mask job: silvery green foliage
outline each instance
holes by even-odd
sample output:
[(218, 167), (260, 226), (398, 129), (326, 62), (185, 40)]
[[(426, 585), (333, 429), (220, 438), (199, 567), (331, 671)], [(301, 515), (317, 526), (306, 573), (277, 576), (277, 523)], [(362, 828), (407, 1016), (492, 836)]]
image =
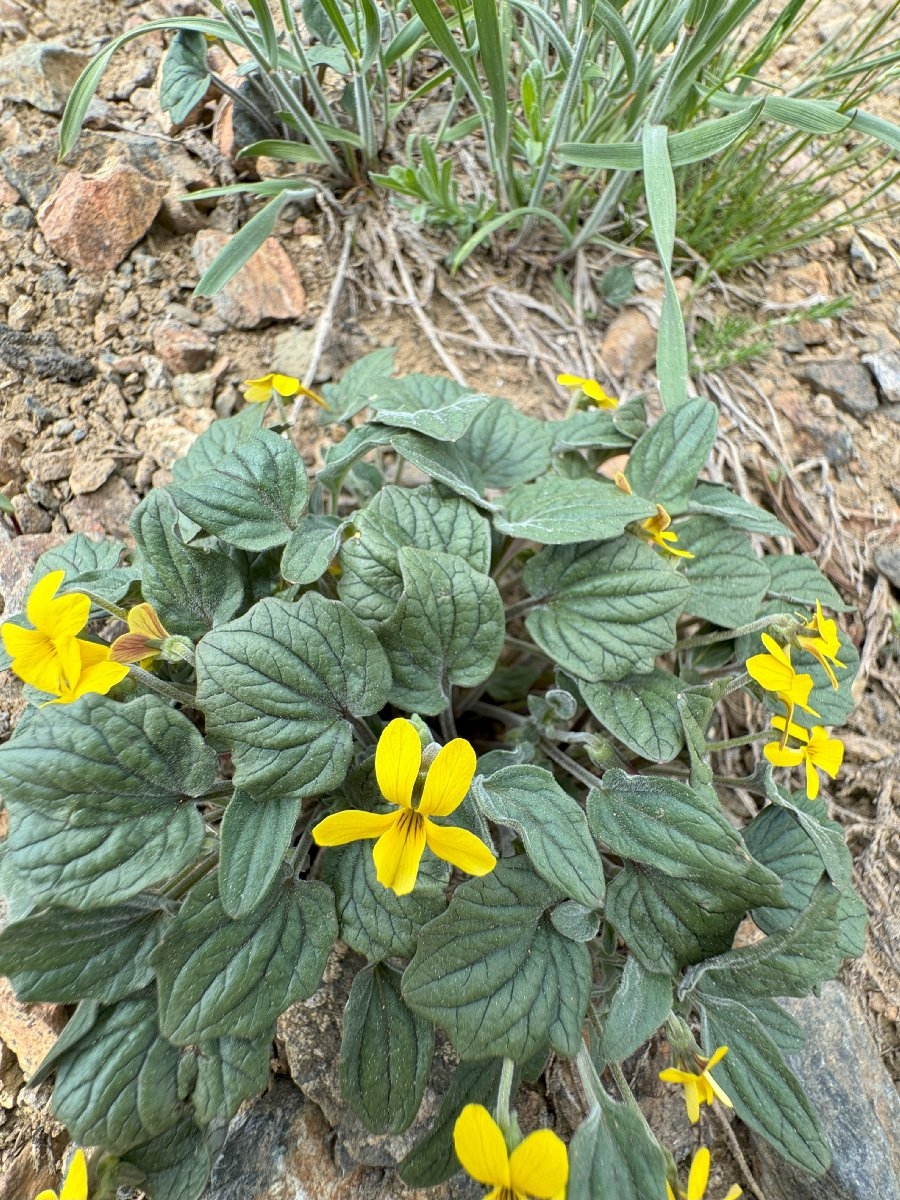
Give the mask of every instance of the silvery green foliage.
[[(785, 1059), (799, 1036), (776, 998), (807, 994), (860, 950), (865, 911), (851, 887), (849, 853), (825, 810), (777, 787), (767, 767), (743, 783), (760, 797), (760, 814), (740, 831), (724, 816), (706, 745), (715, 708), (759, 638), (729, 634), (738, 625), (841, 601), (810, 560), (758, 552), (760, 536), (786, 532), (772, 516), (700, 477), (715, 435), (715, 407), (693, 398), (647, 429), (640, 402), (545, 422), (442, 379), (392, 376), (389, 352), (365, 358), (329, 389), (324, 468), (311, 478), (285, 431), (261, 427), (259, 408), (215, 424), (174, 468), (175, 483), (148, 494), (131, 518), (135, 549), (78, 535), (40, 559), (34, 576), (64, 568), (66, 589), (89, 592), (95, 611), (151, 601), (169, 631), (195, 643), (194, 664), (165, 662), (107, 695), (29, 710), (0, 756), (0, 789), (11, 825), (0, 868), (13, 919), (0, 937), (0, 966), (22, 998), (79, 1005), (39, 1076), (55, 1073), (54, 1108), (80, 1143), (101, 1146), (142, 1173), (153, 1200), (195, 1200), (204, 1187), (223, 1123), (265, 1086), (275, 1020), (290, 1004), (314, 994), (336, 939), (365, 957), (345, 1014), (341, 1074), (348, 1103), (371, 1131), (399, 1133), (411, 1124), (428, 1081), (436, 1030), (449, 1037), (461, 1062), (432, 1129), (400, 1169), (411, 1186), (433, 1186), (457, 1169), (449, 1136), (465, 1102), (494, 1102), (501, 1056), (533, 1076), (551, 1053), (574, 1059), (589, 1028), (596, 1069), (631, 1056), (673, 1015), (693, 1023), (703, 1048), (731, 1047), (719, 1074), (739, 1116), (796, 1165), (821, 1173), (829, 1158), (816, 1119)], [(329, 811), (384, 806), (373, 777), (373, 744), (393, 716), (414, 716), (427, 740), (470, 739), (480, 758), (474, 784), (454, 820), (495, 845), (501, 860), (487, 877), (462, 880), (426, 850), (413, 894), (399, 897), (377, 883), (369, 841), (311, 854), (309, 831)], [(632, 1111), (603, 1094), (572, 1141), (571, 1200), (609, 1193), (640, 1200), (664, 1194), (665, 1158)], [(815, 677), (811, 705), (833, 724), (846, 718), (857, 655), (844, 637), (839, 691), (802, 650), (794, 662)], [(687, 559), (650, 545), (640, 526), (664, 503)], [(630, 495), (597, 471), (608, 456), (628, 452)], [(735, 930), (749, 914), (765, 937), (734, 949)], [(402, 462), (418, 467), (415, 483), (403, 483)], [(719, 635), (712, 645), (691, 646), (695, 633)]]

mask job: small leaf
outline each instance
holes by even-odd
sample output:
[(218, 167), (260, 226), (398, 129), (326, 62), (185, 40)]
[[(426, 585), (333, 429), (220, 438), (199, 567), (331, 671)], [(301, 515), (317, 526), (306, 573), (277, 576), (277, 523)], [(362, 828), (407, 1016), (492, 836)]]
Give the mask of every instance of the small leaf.
[(533, 639), (554, 661), (580, 679), (594, 681), (619, 679), (635, 671), (650, 670), (656, 657), (674, 647), (676, 622), (688, 592), (688, 584), (649, 548), (631, 536), (598, 546), (588, 544), (545, 548), (528, 561), (522, 576), (527, 590), (541, 603), (526, 616), (526, 626)]
[(379, 637), (391, 666), (394, 681), (389, 701), (406, 710), (435, 715), (449, 703), (451, 686), (475, 686), (490, 675), (502, 649), (505, 625), (502, 600), (493, 579), (472, 568), (460, 555), (402, 547), (396, 552), (405, 587), (393, 615), (380, 627)]
[(300, 799), (284, 798), (258, 801), (243, 791), (236, 791), (227, 806), (220, 827), (220, 855), (219, 882), (222, 907), (228, 916), (236, 919), (247, 915), (261, 902), (282, 865), (282, 860), (290, 845), (301, 804)]
[(782, 555), (767, 557), (765, 561), (770, 570), (770, 582), (766, 592), (769, 596), (814, 609), (818, 599), (825, 608), (838, 612), (854, 611), (856, 606), (845, 604), (835, 589), (810, 558), (804, 555)]
[(180, 30), (172, 41), (163, 63), (159, 94), (159, 105), (175, 125), (181, 125), (206, 94), (211, 78), (207, 65), (207, 43), (203, 33), (187, 30)]
[(717, 1079), (733, 1103), (737, 1116), (752, 1129), (759, 1133), (788, 1161), (816, 1176), (824, 1174), (830, 1164), (830, 1153), (822, 1135), (817, 1116), (796, 1077), (785, 1062), (777, 1046), (754, 1015), (744, 1006), (730, 999), (705, 997), (701, 1011), (703, 1044), (707, 1055), (720, 1045), (729, 1046), (729, 1052), (717, 1067)]
[(338, 934), (331, 889), (321, 882), (277, 880), (260, 903), (247, 916), (231, 921), (222, 907), (215, 876), (195, 885), (153, 956), (159, 987), (161, 1029), (175, 1044), (186, 1045), (221, 1037), (258, 1038), (293, 1001), (308, 998), (318, 987), (328, 955)]
[(689, 613), (726, 628), (732, 628), (753, 621), (770, 582), (767, 563), (756, 555), (749, 540), (741, 531), (730, 528), (725, 522), (709, 517), (696, 517), (678, 525), (678, 546), (692, 553), (694, 557), (684, 561), (684, 575), (691, 585), (685, 608)]
[(605, 1200), (608, 1196), (620, 1200), (655, 1200), (665, 1194), (666, 1173), (663, 1153), (638, 1112), (601, 1095), (598, 1106), (591, 1111), (572, 1137), (569, 1148), (570, 1176), (566, 1194), (569, 1200)]
[(142, 1186), (151, 1200), (199, 1200), (206, 1187), (210, 1172), (210, 1152), (202, 1131), (193, 1121), (185, 1119), (176, 1124), (159, 1136), (133, 1149), (122, 1159), (138, 1169), (143, 1175)]
[(232, 749), (235, 766), (234, 784), (259, 799), (323, 794), (341, 783), (352, 760), (351, 716), (369, 716), (386, 703), (391, 680), (388, 662), (376, 639), (343, 604), (309, 592), (292, 606), (273, 598), (263, 599), (242, 617), (209, 633), (197, 647), (198, 701), (207, 716), (207, 733)]
[(637, 957), (629, 956), (603, 1025), (602, 1037), (596, 1052), (601, 1062), (622, 1062), (647, 1042), (670, 1015), (673, 998), (672, 980), (668, 975), (655, 974), (645, 969)]
[(615, 449), (626, 450), (630, 448), (633, 440), (617, 426), (613, 411), (590, 410), (576, 412), (567, 418), (549, 423), (549, 427), (553, 432), (553, 451), (557, 453), (574, 449)]
[(100, 908), (123, 901), (179, 872), (197, 857), (203, 834), (203, 823), (194, 805), (185, 799), (202, 794), (215, 778), (216, 756), (187, 718), (156, 697), (144, 696), (124, 705), (99, 695), (87, 695), (74, 704), (39, 709), (20, 734), (0, 749), (4, 781), (4, 799), (11, 815), (8, 852), (15, 870), (40, 906), (49, 903), (77, 908)]
[(530, 481), (545, 473), (550, 467), (550, 446), (552, 435), (547, 424), (523, 413), (505, 400), (497, 398), (481, 411), (459, 443), (459, 447), (480, 493), (486, 489), (505, 488)]
[(341, 1054), (341, 1085), (343, 1096), (367, 1129), (374, 1133), (400, 1133), (407, 1129), (414, 1119), (424, 1092), (434, 1048), (434, 1028), (410, 1012), (400, 995), (398, 974), (391, 968), (376, 963), (355, 976), (344, 1014)]
[(275, 1029), (271, 1027), (254, 1040), (227, 1036), (201, 1043), (197, 1048), (197, 1076), (191, 1097), (197, 1120), (204, 1125), (216, 1120), (230, 1120), (244, 1101), (256, 1097), (265, 1089), (269, 1077)]
[(288, 582), (301, 586), (307, 586), (316, 582), (330, 566), (340, 550), (349, 521), (341, 521), (333, 517), (321, 515), (308, 516), (292, 534), (285, 547), (281, 562), (281, 574)]
[(600, 541), (618, 537), (628, 524), (655, 515), (655, 505), (636, 496), (629, 496), (610, 483), (601, 483), (597, 478), (569, 479), (547, 474), (536, 482), (519, 484), (503, 497), (501, 510), (494, 519), (495, 528), (503, 533), (550, 545), (566, 545), (579, 542)]
[(562, 789), (548, 770), (535, 766), (523, 765), (503, 768), (486, 779), (478, 778), (473, 793), (476, 802), (488, 819), (513, 828), (521, 839), (534, 870), (564, 895), (592, 909), (602, 904), (605, 891), (603, 864), (592, 840), (585, 815), (575, 799)]
[(773, 515), (764, 509), (743, 499), (724, 485), (705, 482), (700, 482), (691, 493), (686, 512), (690, 513), (718, 517), (734, 528), (771, 536), (794, 537), (793, 533)]
[(461, 1058), (492, 1058), (499, 1054), (522, 1062), (548, 1043), (561, 1054), (571, 1058), (577, 1050), (591, 983), (590, 959), (586, 948), (558, 935), (544, 913), (560, 897), (533, 872), (524, 858), (502, 859), (490, 875), (459, 885), (447, 910), (421, 930), (416, 954), (403, 975), (402, 994), (412, 1010), (446, 1030)]
[(457, 442), (469, 428), (474, 420), (492, 402), (489, 396), (465, 393), (439, 406), (400, 408), (388, 401), (371, 402), (375, 414), (373, 419), (378, 423), (400, 429), (409, 429), (440, 441)]
[(145, 600), (153, 605), (167, 630), (192, 638), (201, 636), (214, 626), (228, 620), (237, 611), (244, 599), (244, 586), (238, 567), (225, 554), (211, 550), (186, 546), (178, 533), (179, 513), (168, 493), (160, 488), (149, 493), (133, 512), (129, 525), (141, 553), (142, 589)]
[(214, 421), (193, 443), (184, 457), (175, 461), (172, 467), (173, 476), (176, 484), (184, 485), (214, 469), (217, 463), (241, 444), (256, 434), (261, 428), (266, 408), (265, 404), (249, 404), (234, 416)]
[(718, 412), (715, 405), (703, 398), (695, 398), (662, 416), (637, 442), (630, 453), (625, 473), (636, 495), (664, 506), (671, 516), (684, 511), (699, 474), (705, 465), (716, 437)]
[(642, 757), (657, 763), (669, 762), (676, 757), (683, 745), (682, 725), (676, 707), (676, 699), (681, 689), (680, 681), (667, 671), (654, 669), (647, 674), (629, 676), (614, 683), (579, 681), (579, 691), (597, 721), (630, 749)]
[(393, 379), (394, 360), (396, 355), (395, 347), (382, 347), (356, 360), (343, 374), (339, 382), (324, 385), (322, 391), (331, 408), (331, 420), (346, 422), (379, 395), (388, 394), (391, 387), (404, 381)]

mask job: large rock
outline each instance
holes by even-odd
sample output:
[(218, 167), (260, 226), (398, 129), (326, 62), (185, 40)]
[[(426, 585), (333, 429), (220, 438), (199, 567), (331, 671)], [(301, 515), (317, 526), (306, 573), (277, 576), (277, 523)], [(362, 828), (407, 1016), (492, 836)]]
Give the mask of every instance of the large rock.
[(23, 1004), (17, 999), (11, 984), (7, 979), (0, 977), (0, 1038), (14, 1053), (25, 1076), (33, 1074), (51, 1048), (67, 1023), (66, 1010), (60, 1005), (40, 1003), (36, 1004)]
[[(271, 236), (213, 299), (214, 307), (224, 321), (236, 328), (251, 329), (276, 321), (295, 320), (303, 316), (306, 310), (305, 291), (298, 272), (278, 240)], [(207, 269), (230, 239), (229, 235), (213, 229), (204, 229), (197, 233), (193, 248), (193, 257), (201, 274)]]
[(809, 363), (804, 368), (802, 377), (816, 389), (832, 398), (839, 408), (860, 419), (875, 411), (878, 406), (878, 399), (873, 382), (866, 367), (860, 364), (838, 360)]
[(882, 1062), (880, 1053), (846, 990), (839, 983), (825, 983), (820, 998), (780, 1001), (808, 1033), (805, 1049), (789, 1061), (818, 1115), (832, 1154), (832, 1165), (824, 1178), (811, 1178), (785, 1163), (763, 1139), (753, 1136), (761, 1167), (760, 1185), (769, 1200), (895, 1200), (900, 1196), (900, 1099)]
[(81, 71), (88, 62), (87, 58), (63, 45), (54, 43), (28, 42), (0, 59), (0, 93), (7, 102), (24, 102), (46, 113), (61, 114), (71, 91)]
[(57, 190), (41, 206), (37, 214), (38, 223), (51, 249), (68, 263), (84, 271), (103, 272), (114, 269), (147, 231), (158, 213), (166, 187), (125, 163), (117, 162), (109, 165), (97, 175), (87, 176), (78, 171), (69, 172)]

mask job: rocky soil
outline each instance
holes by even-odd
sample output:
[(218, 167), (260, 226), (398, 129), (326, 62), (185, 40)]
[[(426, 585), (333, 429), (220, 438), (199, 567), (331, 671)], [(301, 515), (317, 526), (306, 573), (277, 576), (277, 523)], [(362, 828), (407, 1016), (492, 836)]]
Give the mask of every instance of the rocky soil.
[[(0, 377), (0, 490), (13, 510), (0, 519), (0, 612), (17, 612), (36, 557), (74, 532), (126, 536), (130, 510), (209, 424), (241, 404), (240, 381), (273, 369), (326, 381), (369, 348), (396, 345), (398, 370), (444, 371), (549, 416), (567, 402), (552, 381), (559, 369), (596, 373), (622, 396), (653, 388), (654, 347), (662, 284), (649, 252), (628, 251), (637, 286), (631, 301), (579, 324), (533, 264), (499, 270), (488, 261), (473, 262), (453, 281), (439, 265), (440, 249), (405, 267), (375, 201), (360, 195), (287, 215), (251, 265), (213, 302), (191, 297), (199, 275), (244, 214), (238, 201), (185, 205), (179, 196), (237, 178), (228, 104), (214, 95), (185, 129), (174, 129), (157, 103), (162, 38), (142, 38), (112, 61), (77, 148), (62, 164), (56, 158), (58, 120), (70, 85), (88, 56), (122, 28), (165, 13), (197, 11), (193, 0), (97, 0), (74, 11), (69, 0), (0, 0)], [(833, 816), (845, 824), (871, 921), (868, 954), (805, 1015), (826, 1067), (846, 1073), (851, 1058), (868, 1078), (868, 1110), (841, 1109), (849, 1128), (869, 1128), (874, 1110), (888, 1131), (872, 1159), (827, 1182), (830, 1196), (889, 1196), (884, 1180), (900, 1181), (899, 1123), (878, 1059), (900, 1080), (900, 840), (896, 778), (900, 733), (900, 226), (887, 220), (834, 234), (815, 245), (704, 290), (692, 300), (693, 328), (736, 312), (764, 319), (847, 294), (854, 304), (840, 319), (787, 325), (767, 356), (695, 382), (722, 407), (721, 432), (711, 473), (769, 504), (857, 610), (847, 620), (862, 654), (858, 709), (850, 723), (845, 766), (828, 799)], [(300, 1069), (304, 1048), (333, 1044), (341, 1004), (339, 962), (324, 992), (283, 1019), (274, 1090), (234, 1122), (209, 1198), (314, 1196), (331, 1200), (412, 1196), (389, 1172), (398, 1148), (365, 1146), (336, 1101), (328, 1062)], [(55, 1183), (66, 1137), (49, 1115), (47, 1090), (24, 1085), (66, 1017), (51, 1006), (20, 1007), (0, 980), (0, 1195), (22, 1200)], [(806, 1198), (752, 1143), (719, 1133), (737, 1172), (743, 1154), (768, 1200)], [(666, 1109), (646, 1063), (639, 1068), (654, 1121), (686, 1155), (691, 1141), (680, 1111)], [(534, 1108), (550, 1105), (563, 1131), (576, 1114), (573, 1084), (559, 1072)], [(0, 676), (0, 738), (8, 734), (22, 706), (18, 683)], [(357, 235), (332, 319), (327, 319), (338, 262), (351, 220)], [(842, 8), (825, 4), (803, 39), (826, 36)], [(316, 427), (301, 414), (297, 442), (311, 464), (317, 455)], [(800, 37), (779, 66), (788, 73), (810, 48)], [(481, 1194), (460, 1182), (437, 1197)], [(689, 295), (691, 263), (683, 263), (681, 284)], [(897, 94), (879, 99), (896, 118)]]

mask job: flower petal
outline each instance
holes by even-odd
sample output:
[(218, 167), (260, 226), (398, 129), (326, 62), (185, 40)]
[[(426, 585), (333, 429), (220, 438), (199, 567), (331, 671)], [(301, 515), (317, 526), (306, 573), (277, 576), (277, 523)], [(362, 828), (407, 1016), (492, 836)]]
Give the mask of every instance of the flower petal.
[(816, 799), (818, 795), (820, 787), (820, 780), (814, 765), (808, 756), (805, 764), (806, 790), (808, 798), (812, 800)]
[(700, 1147), (693, 1158), (689, 1174), (687, 1190), (687, 1200), (702, 1200), (708, 1183), (710, 1167), (710, 1153), (707, 1147)]
[(474, 777), (477, 760), (473, 747), (464, 739), (456, 738), (443, 747), (432, 762), (428, 770), (418, 811), (427, 816), (444, 816), (453, 812), (465, 798)]
[(661, 1081), (680, 1084), (685, 1084), (688, 1080), (696, 1078), (693, 1074), (674, 1068), (667, 1068), (660, 1072), (658, 1077)]
[(738, 1185), (732, 1185), (727, 1194), (722, 1200), (736, 1200), (743, 1195), (742, 1188)]
[(426, 843), (433, 854), (470, 875), (481, 876), (490, 872), (496, 864), (496, 858), (487, 846), (474, 834), (462, 828), (440, 826), (424, 817), (424, 824)]
[(64, 571), (50, 572), (35, 584), (27, 602), (26, 611), (29, 620), (34, 626), (53, 638), (72, 638), (85, 627), (90, 613), (90, 599), (85, 595), (77, 592), (54, 598), (54, 594), (63, 581)]
[(778, 742), (768, 743), (764, 748), (764, 755), (768, 761), (774, 765), (791, 767), (799, 765), (805, 757), (805, 752), (803, 748), (797, 748), (781, 747)]
[(795, 678), (795, 674), (790, 664), (786, 665), (769, 654), (758, 654), (746, 660), (746, 668), (751, 677), (767, 691), (778, 693), (789, 691)]
[(359, 840), (381, 837), (396, 823), (400, 813), (376, 814), (362, 810), (345, 810), (326, 817), (312, 829), (312, 838), (318, 846), (336, 846)]
[(485, 1107), (477, 1104), (468, 1104), (462, 1110), (454, 1126), (454, 1147), (458, 1158), (464, 1170), (478, 1182), (489, 1186), (508, 1188), (510, 1181), (510, 1167), (508, 1154), (501, 1130)]
[(373, 856), (378, 882), (399, 896), (411, 893), (414, 888), (421, 859), (425, 846), (425, 835), (424, 820), (417, 813), (407, 810), (396, 815), (393, 825), (377, 841), (373, 850)]
[(512, 1152), (509, 1158), (510, 1183), (513, 1190), (522, 1192), (539, 1200), (550, 1200), (566, 1186), (568, 1179), (568, 1160), (566, 1146), (556, 1134), (549, 1130), (539, 1130), (528, 1135)]
[(103, 643), (92, 642), (86, 639), (75, 639), (75, 644), (80, 654), (80, 666), (82, 672), (87, 668), (109, 660), (110, 645)]
[(35, 1200), (58, 1200), (57, 1193), (51, 1189), (47, 1189), (38, 1194), (35, 1198)]
[(705, 1069), (706, 1071), (710, 1070), (722, 1060), (728, 1052), (728, 1046), (719, 1046), (714, 1052), (711, 1057), (707, 1060)]
[(164, 628), (153, 606), (148, 603), (140, 603), (129, 610), (127, 620), (129, 632), (133, 634), (141, 634), (147, 637), (160, 640), (165, 639), (168, 635), (168, 631)]
[(87, 1200), (88, 1189), (87, 1165), (83, 1150), (77, 1149), (67, 1172), (60, 1195), (59, 1200)]
[(689, 1118), (692, 1124), (696, 1124), (699, 1120), (700, 1116), (700, 1091), (698, 1085), (699, 1081), (697, 1076), (691, 1076), (684, 1084), (686, 1106)]
[(270, 376), (272, 389), (282, 397), (289, 398), (295, 395), (300, 389), (300, 383), (299, 379), (276, 373)]
[(808, 750), (810, 760), (819, 768), (825, 771), (831, 778), (835, 777), (842, 763), (844, 754), (844, 746), (839, 738), (829, 738), (824, 728), (816, 725), (813, 729)]
[(413, 789), (421, 765), (422, 749), (419, 735), (414, 725), (404, 718), (396, 718), (389, 723), (379, 738), (375, 758), (375, 770), (377, 782), (383, 796), (390, 802), (406, 809), (410, 808)]

